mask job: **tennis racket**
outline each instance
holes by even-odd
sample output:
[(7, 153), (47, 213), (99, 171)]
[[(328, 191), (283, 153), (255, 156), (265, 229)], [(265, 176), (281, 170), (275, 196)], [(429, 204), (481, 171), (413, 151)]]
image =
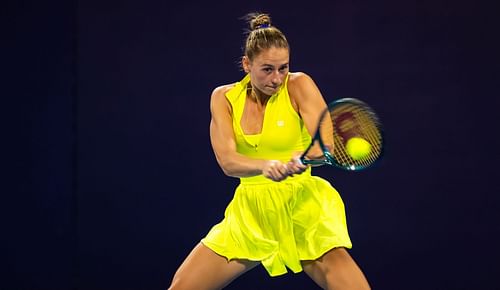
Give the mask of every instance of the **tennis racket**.
[(322, 165), (331, 165), (344, 170), (355, 171), (365, 169), (376, 163), (382, 157), (384, 140), (381, 122), (373, 109), (361, 100), (354, 98), (342, 98), (328, 104), (328, 107), (321, 114), (316, 132), (311, 143), (299, 159), (303, 164), (315, 166)]

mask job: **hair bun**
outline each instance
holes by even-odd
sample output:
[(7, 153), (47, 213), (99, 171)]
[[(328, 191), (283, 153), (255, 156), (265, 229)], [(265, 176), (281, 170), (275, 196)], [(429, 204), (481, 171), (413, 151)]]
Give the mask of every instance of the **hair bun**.
[(251, 15), (250, 16), (250, 26), (251, 30), (253, 30), (270, 27), (271, 25), (271, 19), (269, 15), (264, 13), (255, 13)]

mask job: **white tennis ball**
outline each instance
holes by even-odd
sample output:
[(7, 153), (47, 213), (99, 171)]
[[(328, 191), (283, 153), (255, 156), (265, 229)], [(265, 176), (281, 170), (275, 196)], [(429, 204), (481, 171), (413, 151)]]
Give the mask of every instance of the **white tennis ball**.
[(358, 137), (352, 137), (347, 141), (346, 146), (346, 150), (349, 155), (355, 160), (359, 160), (363, 159), (369, 155), (370, 154), (372, 145), (369, 142), (362, 138)]

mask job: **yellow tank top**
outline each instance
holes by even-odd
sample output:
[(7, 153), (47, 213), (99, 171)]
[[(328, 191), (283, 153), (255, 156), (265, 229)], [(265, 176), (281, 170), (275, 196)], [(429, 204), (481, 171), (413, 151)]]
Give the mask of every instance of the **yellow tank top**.
[[(263, 124), (261, 133), (254, 135), (245, 135), (241, 127), (241, 119), (247, 98), (247, 86), (250, 80), (249, 74), (246, 76), (225, 94), (232, 107), (233, 119), (233, 128), (235, 135), (237, 151), (246, 156), (253, 158), (279, 160), (283, 162), (289, 161), (291, 157), (298, 152), (303, 152), (310, 143), (311, 138), (302, 120), (291, 104), (287, 86), (289, 76), (287, 76), (281, 88), (273, 95), (269, 99), (265, 109)], [(240, 178), (242, 183), (270, 180), (260, 176)], [(309, 171), (302, 175), (311, 175)]]

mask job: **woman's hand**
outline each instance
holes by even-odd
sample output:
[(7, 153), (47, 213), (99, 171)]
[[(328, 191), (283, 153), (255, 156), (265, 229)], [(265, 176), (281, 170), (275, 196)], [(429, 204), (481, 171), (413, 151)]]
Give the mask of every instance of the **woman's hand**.
[(262, 171), (262, 174), (266, 177), (274, 181), (281, 181), (285, 179), (289, 176), (292, 176), (296, 174), (300, 174), (304, 172), (309, 166), (302, 164), (298, 156), (292, 158), (289, 162), (283, 163), (277, 160), (270, 160), (266, 162)]
[(285, 179), (289, 176), (289, 172), (288, 165), (281, 162), (282, 161), (274, 160), (270, 160), (265, 163), (263, 168), (262, 170), (262, 174), (266, 177), (274, 181), (281, 181)]
[(300, 174), (304, 172), (307, 168), (308, 166), (303, 164), (300, 160), (300, 155), (296, 155), (298, 156), (294, 156), (286, 165), (288, 171), (288, 175), (291, 176), (292, 176), (295, 174)]

